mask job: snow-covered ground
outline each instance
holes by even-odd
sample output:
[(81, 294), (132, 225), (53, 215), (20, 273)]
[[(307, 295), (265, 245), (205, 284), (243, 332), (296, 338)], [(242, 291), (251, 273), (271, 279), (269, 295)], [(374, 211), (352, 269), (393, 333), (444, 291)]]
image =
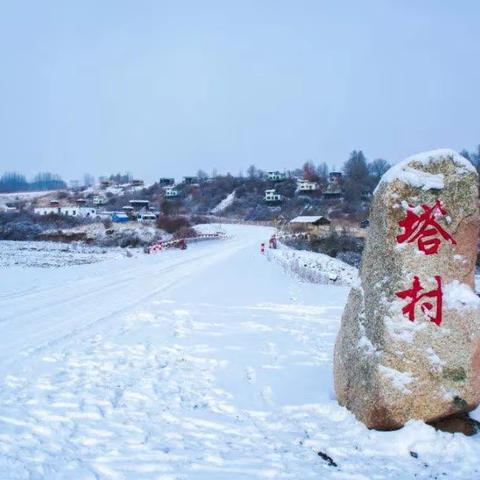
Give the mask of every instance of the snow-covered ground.
[(3, 268), (0, 273), (0, 479), (102, 479), (213, 480), (288, 479), (472, 479), (479, 478), (480, 439), (437, 432), (417, 421), (396, 432), (369, 431), (335, 401), (332, 386), (332, 350), (349, 287), (301, 283), (259, 253), (259, 244), (271, 236), (271, 229), (240, 225), (224, 227), (233, 237), (226, 241), (199, 243), (183, 251), (166, 251), (156, 255), (109, 259), (100, 263), (52, 269)]
[[(109, 234), (102, 222), (94, 222), (76, 226), (71, 228), (61, 230), (66, 234), (79, 233), (86, 233), (88, 238), (98, 245), (102, 245), (114, 243), (121, 243), (122, 238), (127, 239), (132, 237), (137, 238), (140, 242), (148, 244), (160, 239), (164, 240), (168, 240), (173, 236), (159, 229), (153, 224), (145, 224), (140, 222), (114, 223), (108, 227)], [(56, 230), (52, 229), (53, 234)]]
[[(120, 258), (125, 257), (128, 251), (118, 248), (110, 248), (108, 249), (96, 247), (86, 246), (80, 242), (68, 243), (60, 243), (37, 241), (0, 241), (0, 267), (38, 267), (45, 268), (87, 264), (103, 261), (107, 259)], [(8, 273), (10, 278), (13, 275), (11, 269)]]
[(0, 202), (8, 202), (16, 200), (21, 200), (25, 201), (30, 200), (37, 198), (48, 196), (53, 193), (58, 192), (55, 190), (44, 190), (42, 191), (16, 192), (10, 193), (0, 193)]
[(324, 254), (292, 249), (279, 244), (279, 248), (275, 250), (267, 250), (267, 257), (272, 260), (280, 264), (286, 271), (295, 275), (301, 280), (313, 283), (332, 284), (352, 286), (358, 281), (358, 270), (342, 261)]
[(19, 201), (30, 202), (35, 199), (46, 197), (55, 192), (53, 191), (36, 191), (34, 192), (24, 192), (4, 193), (0, 193), (0, 210), (4, 208), (7, 204)]

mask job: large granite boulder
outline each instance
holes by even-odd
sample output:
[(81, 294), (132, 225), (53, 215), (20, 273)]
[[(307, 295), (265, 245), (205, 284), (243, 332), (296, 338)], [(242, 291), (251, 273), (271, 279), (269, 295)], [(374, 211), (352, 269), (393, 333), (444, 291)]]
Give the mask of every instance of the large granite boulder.
[(473, 409), (480, 403), (480, 300), (474, 292), (474, 279), (479, 223), (477, 174), (470, 162), (452, 150), (439, 150), (413, 156), (391, 168), (383, 177), (374, 194), (371, 210), (369, 231), (361, 266), (359, 284), (351, 290), (335, 346), (334, 363), (335, 390), (339, 403), (347, 407), (368, 427), (382, 430), (399, 428), (412, 418), (430, 422)]

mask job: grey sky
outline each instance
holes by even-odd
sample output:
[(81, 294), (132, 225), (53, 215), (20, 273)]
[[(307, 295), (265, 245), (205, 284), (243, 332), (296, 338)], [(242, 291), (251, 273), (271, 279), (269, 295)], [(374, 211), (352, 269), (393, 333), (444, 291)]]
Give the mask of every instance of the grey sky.
[(253, 163), (262, 168), (292, 168), (309, 159), (339, 167), (352, 149), (363, 149), (369, 159), (381, 156), (393, 162), (418, 151), (447, 146), (458, 149), (479, 144), (480, 72), (480, 3), (464, 1), (248, 1), (132, 1), (107, 0), (47, 1), (0, 1), (0, 55), (2, 66), (0, 81), (0, 171), (16, 169), (30, 175), (41, 169), (56, 172), (68, 179), (81, 178), (85, 171), (98, 175), (125, 170), (152, 181), (159, 177), (195, 173), (198, 168), (236, 173)]

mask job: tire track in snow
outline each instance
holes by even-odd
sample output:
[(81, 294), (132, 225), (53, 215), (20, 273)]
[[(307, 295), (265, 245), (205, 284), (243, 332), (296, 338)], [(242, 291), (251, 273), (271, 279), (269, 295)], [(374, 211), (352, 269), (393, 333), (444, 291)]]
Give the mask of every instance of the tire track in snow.
[[(62, 306), (71, 304), (73, 299), (68, 299), (60, 303), (51, 298), (52, 304), (37, 308), (33, 312), (37, 323), (36, 328), (40, 328), (38, 314), (43, 312), (48, 320), (41, 333), (43, 337), (47, 336), (50, 340), (44, 341), (38, 339), (34, 347), (23, 346), (16, 351), (16, 355), (0, 364), (0, 369), (11, 367), (20, 359), (25, 360), (32, 358), (51, 347), (57, 346), (64, 342), (74, 339), (85, 331), (91, 334), (95, 326), (113, 319), (133, 309), (173, 287), (212, 264), (220, 261), (246, 247), (242, 243), (232, 246), (228, 250), (207, 251), (176, 262), (160, 269), (152, 268), (158, 265), (138, 268), (137, 272), (157, 275), (169, 276), (169, 281), (160, 284), (146, 294), (139, 295), (132, 301), (128, 302), (121, 307), (71, 329), (65, 334), (57, 335), (65, 326), (64, 312), (60, 312), (58, 321), (52, 321), (52, 310), (62, 310)], [(103, 301), (105, 293), (114, 292), (120, 284), (125, 285), (129, 282), (129, 278), (116, 282), (112, 282), (104, 288), (96, 287), (95, 291), (91, 291), (83, 295), (77, 296), (73, 300), (78, 305), (84, 305), (86, 300), (99, 297), (99, 302)], [(9, 319), (3, 319), (2, 328), (5, 328), (5, 322), (15, 322), (23, 316), (33, 315), (31, 309), (30, 312), (23, 312)], [(62, 292), (62, 287), (57, 287), (58, 291)], [(177, 278), (171, 281), (172, 275)], [(75, 316), (79, 317), (77, 311)]]

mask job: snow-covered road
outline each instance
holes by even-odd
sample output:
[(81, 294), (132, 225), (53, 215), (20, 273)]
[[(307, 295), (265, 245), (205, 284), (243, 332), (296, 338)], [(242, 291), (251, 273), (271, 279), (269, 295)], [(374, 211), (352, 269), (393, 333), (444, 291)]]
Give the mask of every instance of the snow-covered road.
[[(259, 253), (259, 242), (269, 237), (269, 228), (230, 225), (231, 240), (194, 245), (185, 251), (169, 251), (157, 255), (109, 260), (101, 263), (56, 269), (4, 269), (0, 274), (0, 479), (140, 479), (175, 480), (306, 479), (479, 478), (476, 461), (480, 452), (479, 440), (434, 432), (432, 428), (415, 422), (396, 433), (369, 432), (334, 401), (332, 390), (332, 348), (349, 288), (298, 283)], [(318, 455), (318, 451), (329, 455), (336, 465)]]

